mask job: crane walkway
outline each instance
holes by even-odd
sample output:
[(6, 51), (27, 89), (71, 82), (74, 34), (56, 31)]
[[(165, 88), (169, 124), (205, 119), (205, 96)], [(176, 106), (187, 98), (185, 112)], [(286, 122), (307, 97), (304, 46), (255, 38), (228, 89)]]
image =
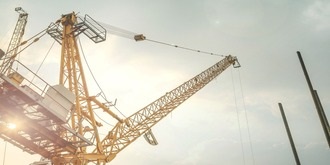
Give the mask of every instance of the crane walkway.
[[(92, 145), (92, 143), (67, 125), (67, 121), (71, 114), (74, 105), (75, 95), (62, 85), (56, 85), (52, 86), (36, 75), (30, 70), (22, 64), (17, 61), (14, 61), (20, 66), (20, 70), (27, 75), (33, 75), (29, 80), (16, 71), (11, 69), (8, 75), (0, 74), (0, 127), (2, 128), (0, 132), (0, 137), (31, 154), (37, 153), (45, 157), (49, 157), (54, 153), (62, 150), (63, 152), (74, 153), (78, 147)], [(9, 123), (14, 123), (18, 126), (14, 129), (10, 129), (6, 127)]]

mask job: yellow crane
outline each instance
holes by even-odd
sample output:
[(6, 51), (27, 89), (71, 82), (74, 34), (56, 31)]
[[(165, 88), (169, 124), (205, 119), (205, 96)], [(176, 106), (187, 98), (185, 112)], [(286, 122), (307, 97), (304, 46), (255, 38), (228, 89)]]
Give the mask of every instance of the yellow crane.
[(11, 59), (17, 56), (18, 49), (21, 44), (22, 39), (25, 31), (25, 29), (27, 22), (28, 17), (28, 13), (24, 11), (21, 7), (17, 7), (16, 9), (15, 7), (15, 11), (19, 13), (19, 17), (17, 22), (11, 39), (8, 47), (6, 53), (1, 56), (0, 54), (1, 64), (2, 64), (0, 70), (4, 69), (4, 67), (11, 67), (12, 63), (12, 61)]
[[(39, 154), (44, 158), (51, 161), (53, 165), (59, 165), (70, 164), (79, 165), (91, 163), (98, 164), (105, 164), (114, 159), (117, 154), (141, 136), (145, 135), (146, 140), (151, 144), (158, 144), (150, 129), (182, 103), (202, 88), (231, 65), (235, 67), (240, 67), (236, 57), (229, 55), (217, 63), (156, 100), (130, 116), (126, 118), (121, 118), (114, 113), (108, 103), (100, 101), (96, 96), (90, 95), (88, 89), (76, 37), (80, 34), (84, 34), (96, 43), (106, 40), (106, 30), (90, 17), (87, 15), (83, 18), (78, 17), (74, 12), (62, 16), (59, 20), (49, 26), (47, 33), (53, 37), (62, 46), (59, 81), (58, 85), (50, 85), (44, 80), (18, 61), (12, 61), (20, 66), (20, 72), (8, 67), (10, 74), (0, 72), (0, 131), (0, 137), (29, 153), (34, 154)], [(109, 131), (105, 137), (100, 137), (99, 129), (102, 125), (95, 116), (97, 111), (102, 111), (117, 120), (117, 124)], [(14, 130), (7, 128), (5, 124), (11, 121), (19, 121), (20, 125)], [(146, 38), (141, 35), (136, 35), (137, 40), (142, 40)], [(33, 80), (21, 75), (34, 75)]]

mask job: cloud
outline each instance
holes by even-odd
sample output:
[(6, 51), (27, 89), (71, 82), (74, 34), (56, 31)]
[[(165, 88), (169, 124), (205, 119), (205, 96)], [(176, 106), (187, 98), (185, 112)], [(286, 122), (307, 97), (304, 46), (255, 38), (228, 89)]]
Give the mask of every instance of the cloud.
[[(306, 64), (310, 61), (311, 76), (316, 74), (323, 75), (328, 68), (327, 33), (318, 36), (312, 33), (310, 29), (324, 30), (328, 28), (329, 2), (318, 0), (307, 2), (295, 2), (287, 0), (269, 1), (254, 0), (247, 2), (240, 0), (231, 1), (227, 0), (192, 2), (186, 1), (173, 1), (149, 3), (124, 2), (108, 4), (104, 3), (78, 5), (70, 2), (60, 9), (55, 7), (62, 3), (32, 4), (22, 6), (31, 13), (30, 14), (26, 37), (30, 37), (63, 14), (75, 10), (83, 14), (90, 14), (94, 19), (135, 32), (142, 32), (148, 37), (172, 42), (181, 46), (186, 46), (216, 53), (219, 49), (221, 54), (226, 52), (238, 56), (242, 66), (242, 75), (244, 90), (244, 101), (238, 93), (239, 88), (234, 92), (229, 70), (227, 70), (211, 83), (183, 104), (165, 119), (155, 126), (153, 130), (160, 144), (156, 147), (147, 145), (143, 138), (133, 143), (117, 156), (112, 164), (153, 164), (164, 165), (223, 164), (243, 164), (235, 104), (235, 96), (238, 104), (238, 110), (244, 150), (249, 151), (247, 128), (243, 103), (246, 105), (249, 127), (257, 164), (290, 164), (292, 159), (288, 141), (278, 108), (277, 102), (282, 102), (299, 152), (305, 146), (304, 164), (325, 164), (329, 162), (328, 152), (313, 142), (325, 140), (303, 76), (294, 53), (297, 48), (303, 48)], [(216, 62), (215, 57), (209, 57), (183, 50), (174, 49), (148, 42), (137, 42), (108, 35), (107, 41), (96, 45), (84, 36), (83, 48), (94, 75), (111, 100), (118, 98), (117, 107), (126, 115), (130, 115), (166, 92), (174, 88)], [(20, 59), (33, 68), (38, 67), (54, 40), (48, 36), (23, 53)], [(58, 73), (57, 63), (60, 59), (60, 46), (56, 43), (48, 59), (38, 74), (54, 75), (50, 77), (57, 83)], [(8, 29), (14, 30), (8, 24), (16, 22), (17, 14), (4, 1), (0, 6), (4, 10), (1, 19), (5, 28), (0, 36), (5, 36)], [(313, 79), (326, 110), (330, 100), (327, 91), (327, 76), (318, 76)], [(99, 92), (86, 67), (84, 67), (91, 95)], [(316, 163), (316, 159), (321, 158), (311, 155), (312, 151), (323, 159), (325, 163)], [(103, 126), (100, 131), (107, 133), (109, 126)], [(9, 164), (23, 164), (18, 162), (12, 163), (7, 159)], [(53, 6), (52, 10), (44, 6)], [(12, 152), (12, 158), (18, 155)], [(46, 9), (48, 14), (42, 14)], [(7, 16), (8, 12), (14, 16)], [(324, 84), (321, 88), (319, 82)], [(305, 22), (301, 21), (302, 15)]]
[[(290, 11), (291, 5), (286, 1), (270, 1), (268, 2), (256, 0), (248, 1), (242, 1), (238, 0), (234, 1), (223, 0), (217, 2), (217, 5), (213, 4), (216, 2), (205, 3), (206, 16), (210, 24), (211, 25), (220, 29), (225, 33), (232, 36), (245, 37), (258, 37), (268, 35), (276, 31), (286, 23), (291, 15)], [(278, 12), (280, 8), (282, 12)]]
[[(224, 138), (213, 138), (199, 143), (192, 147), (187, 156), (173, 163), (172, 165), (191, 165), (206, 164), (210, 165), (225, 164), (235, 164), (236, 161), (239, 162), (243, 163), (243, 159), (241, 154), (240, 143), (237, 141), (232, 139)], [(236, 157), (236, 159), (237, 160), (233, 162), (231, 159)], [(222, 151), (227, 151), (225, 152)]]
[(308, 143), (303, 146), (303, 149), (306, 150), (316, 149), (319, 148), (319, 149), (322, 148), (327, 148), (326, 143), (323, 141), (312, 141)]
[(305, 18), (304, 22), (312, 25), (317, 30), (326, 30), (330, 28), (330, 24), (329, 20), (330, 14), (330, 2), (322, 0), (317, 0), (319, 1), (316, 1), (305, 10), (303, 14)]

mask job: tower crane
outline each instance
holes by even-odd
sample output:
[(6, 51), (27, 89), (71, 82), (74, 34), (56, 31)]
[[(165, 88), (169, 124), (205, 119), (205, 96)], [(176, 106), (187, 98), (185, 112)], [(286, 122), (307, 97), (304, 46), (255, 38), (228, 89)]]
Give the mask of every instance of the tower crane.
[[(74, 12), (62, 16), (59, 20), (49, 26), (47, 33), (57, 41), (61, 46), (61, 57), (59, 81), (57, 85), (50, 85), (44, 80), (30, 70), (23, 64), (18, 61), (13, 61), (21, 67), (20, 72), (10, 69), (14, 75), (10, 77), (3, 73), (0, 73), (1, 86), (0, 97), (0, 131), (0, 137), (29, 153), (34, 154), (39, 154), (44, 158), (49, 160), (55, 165), (62, 165), (66, 164), (83, 165), (90, 163), (101, 164), (105, 164), (112, 161), (120, 151), (124, 149), (138, 138), (146, 134), (145, 138), (152, 144), (156, 144), (157, 142), (151, 132), (151, 128), (170, 113), (177, 107), (201, 89), (231, 65), (238, 67), (240, 66), (236, 57), (229, 55), (209, 68), (159, 98), (127, 118), (121, 118), (112, 111), (110, 106), (105, 102), (100, 101), (98, 97), (90, 95), (87, 85), (76, 37), (80, 34), (84, 34), (89, 38), (96, 43), (106, 40), (106, 30), (89, 16), (87, 15), (83, 18), (78, 17)], [(117, 120), (117, 124), (103, 137), (100, 136), (99, 129), (102, 125), (95, 116), (98, 110), (102, 110), (114, 119)], [(7, 129), (4, 124), (14, 120), (22, 122), (15, 130)], [(26, 74), (35, 75), (34, 81), (21, 75)]]
[[(28, 17), (28, 13), (24, 11), (21, 7), (17, 7), (16, 9), (15, 7), (15, 11), (19, 13), (19, 17), (17, 22), (11, 39), (7, 50), (3, 57), (0, 58), (2, 61), (1, 69), (0, 70), (1, 70), (5, 69), (2, 67), (11, 67), (12, 63), (12, 62), (11, 58), (16, 56), (18, 51), (18, 49), (21, 44), (27, 22)], [(8, 64), (10, 66), (8, 66), (4, 64)]]

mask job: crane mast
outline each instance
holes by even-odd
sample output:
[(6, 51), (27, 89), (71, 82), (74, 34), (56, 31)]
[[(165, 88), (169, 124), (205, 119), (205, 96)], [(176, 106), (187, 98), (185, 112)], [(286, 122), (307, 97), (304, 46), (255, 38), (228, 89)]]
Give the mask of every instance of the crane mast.
[[(0, 72), (0, 138), (4, 139), (16, 146), (31, 154), (39, 154), (44, 158), (49, 160), (55, 165), (62, 165), (67, 164), (82, 165), (92, 162), (96, 164), (105, 164), (113, 160), (117, 154), (142, 135), (152, 135), (151, 128), (181, 104), (201, 89), (231, 65), (238, 67), (240, 66), (236, 57), (229, 55), (209, 68), (161, 97), (125, 119), (121, 119), (111, 110), (109, 105), (100, 101), (89, 93), (77, 42), (77, 35), (84, 34), (89, 38), (96, 43), (105, 41), (106, 37), (106, 30), (89, 16), (87, 15), (83, 18), (78, 17), (74, 12), (62, 16), (59, 20), (49, 26), (47, 33), (57, 41), (62, 46), (60, 68), (59, 81), (57, 85), (50, 85), (40, 77), (34, 73), (21, 63), (13, 60), (18, 65), (25, 71), (24, 74), (34, 75), (35, 79), (31, 80), (23, 76), (23, 72), (19, 73), (10, 66), (8, 70), (12, 74), (7, 76), (4, 72)], [(105, 137), (101, 138), (98, 129), (103, 124), (95, 118), (97, 110), (101, 110), (117, 121), (117, 123), (108, 133)], [(10, 130), (5, 126), (14, 119), (23, 123), (22, 125), (15, 130)], [(157, 143), (152, 136), (144, 136), (149, 142), (155, 144)], [(35, 82), (37, 78), (38, 83)]]
[(13, 61), (13, 57), (14, 58), (17, 56), (18, 48), (21, 44), (27, 22), (28, 17), (28, 13), (25, 12), (21, 7), (17, 7), (16, 9), (15, 7), (15, 11), (19, 13), (19, 17), (17, 22), (11, 39), (7, 50), (2, 60), (2, 64), (0, 70), (2, 71), (7, 68), (11, 67)]
[[(103, 104), (98, 101), (94, 96), (90, 96), (88, 89), (77, 42), (76, 36), (83, 33), (96, 43), (101, 42), (105, 40), (105, 30), (95, 21), (87, 15), (85, 16), (84, 20), (77, 20), (78, 18), (75, 13), (69, 13), (71, 14), (62, 15), (62, 17), (56, 24), (59, 26), (54, 26), (54, 28), (48, 29), (48, 33), (62, 45), (60, 69), (59, 84), (63, 84), (67, 88), (75, 95), (75, 107), (69, 121), (69, 126), (79, 134), (84, 137), (94, 145), (96, 146), (97, 154), (88, 154), (88, 146), (80, 145), (76, 153), (61, 153), (52, 158), (52, 162), (55, 164), (60, 164), (72, 162), (72, 160), (76, 160), (75, 164), (86, 164), (90, 161), (95, 161), (99, 163), (100, 160), (104, 159), (104, 155), (102, 152), (102, 147), (100, 144), (101, 140), (97, 128), (103, 125), (101, 123), (96, 121), (94, 114), (94, 110), (101, 109), (112, 114), (111, 110)], [(80, 143), (81, 141), (75, 137), (70, 138), (72, 143)], [(63, 138), (67, 138), (65, 129), (63, 133)], [(80, 156), (87, 158), (87, 159), (80, 160)], [(120, 121), (119, 117), (115, 117)]]
[[(75, 94), (75, 110), (71, 118), (71, 128), (77, 128), (77, 132), (83, 136), (87, 132), (95, 136), (90, 140), (95, 140), (97, 145), (100, 141), (100, 138), (98, 132), (91, 101), (85, 78), (77, 44), (76, 35), (78, 29), (75, 25), (77, 22), (75, 14), (70, 14), (62, 16), (61, 23), (63, 25), (61, 57), (59, 83), (64, 85), (71, 91)], [(83, 130), (86, 126), (90, 127), (88, 131)], [(81, 148), (81, 152), (85, 152), (85, 147)], [(74, 137), (73, 142), (77, 141)]]

